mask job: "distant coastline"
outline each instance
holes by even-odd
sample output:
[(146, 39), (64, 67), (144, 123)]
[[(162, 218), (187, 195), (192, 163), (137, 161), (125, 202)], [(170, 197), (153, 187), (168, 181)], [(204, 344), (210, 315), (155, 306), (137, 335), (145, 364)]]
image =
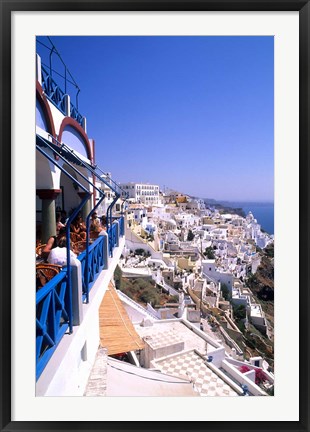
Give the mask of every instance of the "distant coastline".
[(246, 215), (251, 211), (255, 218), (261, 226), (263, 230), (264, 230), (269, 234), (274, 235), (274, 203), (270, 202), (232, 202), (228, 203), (227, 201), (222, 204), (229, 205), (233, 208), (242, 208)]
[(261, 226), (261, 228), (269, 234), (274, 235), (274, 202), (253, 202), (231, 201), (219, 201), (211, 199), (205, 199), (206, 203), (210, 205), (221, 205), (226, 208), (242, 209), (246, 216), (250, 210)]
[(246, 214), (251, 211), (255, 218), (264, 230), (268, 233), (274, 235), (274, 203), (244, 203), (242, 207)]

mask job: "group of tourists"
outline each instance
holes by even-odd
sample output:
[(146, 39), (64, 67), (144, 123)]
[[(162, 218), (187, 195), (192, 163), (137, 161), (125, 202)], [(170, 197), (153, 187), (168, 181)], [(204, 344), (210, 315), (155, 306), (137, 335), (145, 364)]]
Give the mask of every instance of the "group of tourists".
[[(42, 258), (50, 264), (65, 265), (67, 261), (67, 250), (66, 227), (68, 219), (64, 210), (62, 213), (57, 213), (56, 218), (56, 235), (50, 237), (42, 250), (41, 255)], [(75, 241), (85, 241), (87, 228), (85, 223), (82, 218), (81, 213), (74, 218), (70, 225), (70, 233), (75, 234)], [(91, 214), (90, 235), (92, 239), (97, 238), (101, 231), (106, 230), (105, 217), (104, 215), (100, 220), (96, 211)], [(79, 252), (75, 247), (75, 242), (71, 241), (70, 243), (71, 247), (70, 256), (74, 259), (76, 258)]]

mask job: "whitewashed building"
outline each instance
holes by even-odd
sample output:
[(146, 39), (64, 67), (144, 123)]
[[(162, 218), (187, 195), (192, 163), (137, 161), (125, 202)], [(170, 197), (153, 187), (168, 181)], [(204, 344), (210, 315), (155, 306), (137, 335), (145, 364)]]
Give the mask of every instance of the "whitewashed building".
[(128, 198), (133, 200), (138, 203), (143, 203), (149, 205), (155, 204), (159, 204), (159, 186), (154, 184), (142, 183), (129, 182), (127, 183), (121, 183), (120, 186), (123, 190), (123, 194), (128, 194)]

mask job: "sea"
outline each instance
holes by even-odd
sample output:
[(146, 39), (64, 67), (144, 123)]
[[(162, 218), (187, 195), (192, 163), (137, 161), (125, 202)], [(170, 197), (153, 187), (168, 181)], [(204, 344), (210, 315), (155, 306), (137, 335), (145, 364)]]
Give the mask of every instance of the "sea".
[(261, 228), (271, 235), (274, 235), (274, 203), (268, 202), (269, 203), (257, 202), (230, 202), (230, 207), (241, 207), (244, 211), (246, 216), (250, 210), (254, 217), (261, 226)]

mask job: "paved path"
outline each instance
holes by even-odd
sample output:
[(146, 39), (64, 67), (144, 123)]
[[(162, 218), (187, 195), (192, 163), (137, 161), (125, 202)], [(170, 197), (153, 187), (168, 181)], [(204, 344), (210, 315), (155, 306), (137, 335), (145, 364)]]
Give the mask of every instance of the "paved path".
[(213, 331), (207, 320), (203, 318), (201, 318), (201, 321), (203, 325), (203, 331), (211, 337), (217, 341), (218, 340), (220, 340), (225, 350), (228, 354), (232, 355), (232, 348), (226, 344), (225, 340), (221, 333), (216, 329), (217, 330)]

